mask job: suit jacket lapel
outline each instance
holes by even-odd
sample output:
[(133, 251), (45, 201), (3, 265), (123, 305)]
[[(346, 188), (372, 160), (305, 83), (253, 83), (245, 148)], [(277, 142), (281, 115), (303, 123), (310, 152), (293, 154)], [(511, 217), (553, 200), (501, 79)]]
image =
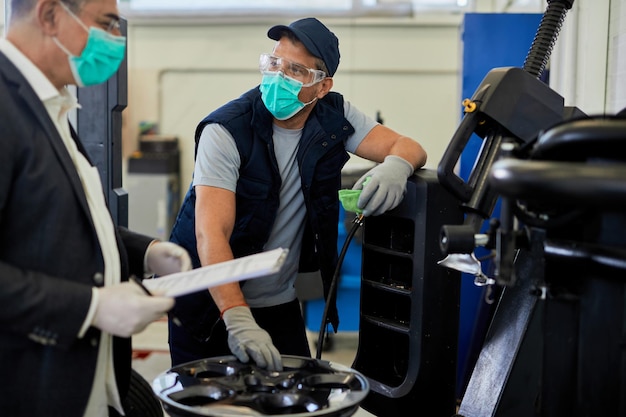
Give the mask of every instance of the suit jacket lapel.
[(25, 101), (38, 121), (42, 129), (50, 140), (51, 146), (56, 156), (63, 168), (78, 200), (89, 220), (93, 223), (83, 187), (76, 168), (62, 139), (56, 127), (51, 119), (45, 107), (28, 82), (21, 73), (5, 55), (0, 52), (0, 69), (7, 80), (14, 85), (18, 93)]

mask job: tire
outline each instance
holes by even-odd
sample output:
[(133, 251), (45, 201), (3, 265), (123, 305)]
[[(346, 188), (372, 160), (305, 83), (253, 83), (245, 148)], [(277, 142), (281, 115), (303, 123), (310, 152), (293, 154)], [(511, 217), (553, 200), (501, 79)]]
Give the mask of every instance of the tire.
[(129, 390), (126, 398), (123, 403), (123, 406), (127, 417), (163, 417), (164, 415), (160, 401), (153, 392), (149, 383), (132, 368)]

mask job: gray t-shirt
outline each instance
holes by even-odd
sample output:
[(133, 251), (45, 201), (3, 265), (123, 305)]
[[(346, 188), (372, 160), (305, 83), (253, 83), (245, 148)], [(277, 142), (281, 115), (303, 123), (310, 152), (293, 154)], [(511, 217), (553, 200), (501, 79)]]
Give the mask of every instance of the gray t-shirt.
[[(281, 247), (290, 249), (288, 257), (280, 272), (267, 277), (250, 280), (243, 286), (243, 292), (247, 302), (251, 307), (266, 307), (290, 302), (296, 298), (295, 281), (297, 277), (305, 215), (305, 205), (302, 193), (298, 164), (296, 157), (302, 131), (285, 129), (274, 125), (273, 130), (274, 149), (282, 181), (280, 192), (280, 202), (277, 217), (264, 250), (269, 250)], [(201, 185), (217, 187), (235, 192), (239, 175), (240, 157), (234, 139), (222, 125), (210, 124), (203, 129), (199, 143), (194, 172), (193, 186)], [(344, 115), (356, 130), (345, 143), (345, 149), (353, 154), (364, 138), (378, 123), (345, 101), (344, 106)]]

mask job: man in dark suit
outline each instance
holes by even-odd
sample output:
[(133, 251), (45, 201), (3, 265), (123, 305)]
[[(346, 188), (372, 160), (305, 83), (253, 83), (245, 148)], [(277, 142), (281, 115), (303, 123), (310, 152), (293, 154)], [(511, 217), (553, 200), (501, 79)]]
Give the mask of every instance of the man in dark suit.
[(124, 412), (122, 408), (131, 370), (130, 337), (170, 310), (174, 303), (172, 298), (160, 296), (148, 297), (136, 283), (127, 282), (130, 275), (143, 276), (148, 272), (164, 275), (190, 268), (189, 256), (182, 248), (169, 242), (160, 242), (115, 226), (106, 206), (97, 169), (90, 163), (83, 147), (68, 124), (67, 111), (80, 107), (65, 85), (91, 85), (105, 81), (117, 70), (124, 55), (125, 39), (119, 35), (117, 0), (11, 0), (11, 13), (6, 39), (0, 39), (0, 348), (0, 416), (35, 416), (92, 417)]

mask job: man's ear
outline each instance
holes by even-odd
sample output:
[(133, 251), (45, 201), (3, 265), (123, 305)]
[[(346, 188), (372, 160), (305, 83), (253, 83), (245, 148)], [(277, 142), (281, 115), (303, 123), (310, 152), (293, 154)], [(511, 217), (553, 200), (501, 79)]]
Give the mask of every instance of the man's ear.
[(35, 6), (34, 17), (38, 25), (46, 35), (53, 36), (57, 35), (61, 10), (61, 6), (58, 0), (39, 0)]
[(325, 79), (320, 82), (321, 86), (321, 88), (317, 95), (317, 98), (320, 99), (327, 95), (330, 90), (332, 89), (333, 83), (333, 79), (329, 77), (326, 77)]

